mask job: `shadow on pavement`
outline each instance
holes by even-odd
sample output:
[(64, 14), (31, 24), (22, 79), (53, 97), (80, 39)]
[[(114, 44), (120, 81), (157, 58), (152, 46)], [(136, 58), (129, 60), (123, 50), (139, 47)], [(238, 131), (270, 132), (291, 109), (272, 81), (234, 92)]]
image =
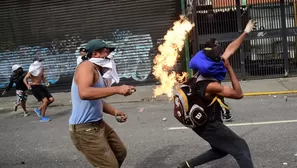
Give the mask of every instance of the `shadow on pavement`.
[(169, 164), (165, 163), (165, 160), (171, 155), (175, 153), (173, 152), (181, 146), (179, 145), (170, 145), (172, 146), (167, 146), (154, 152), (149, 156), (141, 162), (136, 164), (135, 168), (150, 168), (154, 167), (165, 168), (172, 168), (177, 166), (179, 164), (177, 163), (173, 163)]
[(71, 109), (69, 109), (59, 112), (55, 113), (57, 114), (50, 115), (51, 120), (52, 119), (59, 118), (63, 116), (68, 115), (71, 113)]

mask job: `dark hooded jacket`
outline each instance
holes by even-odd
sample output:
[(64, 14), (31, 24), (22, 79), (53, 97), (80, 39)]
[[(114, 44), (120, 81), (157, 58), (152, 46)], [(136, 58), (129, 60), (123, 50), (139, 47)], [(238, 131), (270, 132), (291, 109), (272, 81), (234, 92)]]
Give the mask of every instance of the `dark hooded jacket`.
[(28, 72), (22, 71), (22, 73), (17, 72), (19, 71), (14, 71), (11, 75), (10, 79), (10, 83), (9, 84), (6, 88), (5, 91), (9, 91), (12, 87), (14, 82), (16, 85), (16, 90), (20, 90), (25, 91), (27, 90), (27, 86), (24, 84), (23, 80), (27, 73)]

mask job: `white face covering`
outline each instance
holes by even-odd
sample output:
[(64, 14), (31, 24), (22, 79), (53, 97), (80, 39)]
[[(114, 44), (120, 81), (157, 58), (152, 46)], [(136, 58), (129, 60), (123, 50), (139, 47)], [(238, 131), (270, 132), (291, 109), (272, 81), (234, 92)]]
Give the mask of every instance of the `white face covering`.
[(36, 61), (32, 63), (29, 68), (29, 73), (30, 73), (34, 76), (39, 76), (41, 73), (43, 69), (43, 67), (42, 62)]
[[(113, 52), (112, 52), (105, 58), (90, 58), (89, 61), (101, 67), (102, 67), (103, 78), (104, 78), (106, 82), (108, 87), (110, 87), (114, 82), (119, 83), (119, 78), (116, 69), (116, 65), (113, 59)], [(108, 58), (110, 59), (105, 59)]]
[[(89, 61), (99, 66), (108, 68), (112, 68), (111, 63), (113, 61), (113, 57), (114, 53), (112, 51), (109, 55), (104, 58), (90, 58)], [(109, 59), (106, 59), (107, 58)]]
[(114, 53), (115, 52), (111, 52), (106, 58), (113, 59)]

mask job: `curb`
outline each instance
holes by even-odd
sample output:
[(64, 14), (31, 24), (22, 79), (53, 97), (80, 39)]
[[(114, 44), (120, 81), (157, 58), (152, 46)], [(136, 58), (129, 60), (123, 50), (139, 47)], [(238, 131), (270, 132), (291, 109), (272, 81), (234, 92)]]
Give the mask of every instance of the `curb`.
[(297, 93), (297, 90), (293, 90), (291, 91), (283, 91), (269, 92), (254, 92), (244, 93), (244, 96), (256, 96), (269, 95), (273, 95), (288, 94), (292, 94)]
[[(297, 94), (297, 90), (292, 90), (290, 91), (284, 91), (266, 92), (250, 92), (244, 93), (244, 96), (255, 96), (272, 95), (289, 94)], [(109, 101), (111, 102), (106, 101), (110, 104), (123, 103), (130, 103), (147, 102), (156, 102), (167, 101), (167, 98), (166, 100), (162, 98), (157, 99), (155, 98), (143, 98), (138, 100), (124, 101)], [(12, 105), (10, 106), (0, 106), (0, 113), (3, 111), (12, 111)], [(71, 106), (71, 103), (65, 103), (65, 104), (60, 102), (60, 103), (55, 104), (54, 106)], [(32, 108), (36, 107), (36, 104), (34, 103), (28, 103), (27, 106), (27, 108)]]

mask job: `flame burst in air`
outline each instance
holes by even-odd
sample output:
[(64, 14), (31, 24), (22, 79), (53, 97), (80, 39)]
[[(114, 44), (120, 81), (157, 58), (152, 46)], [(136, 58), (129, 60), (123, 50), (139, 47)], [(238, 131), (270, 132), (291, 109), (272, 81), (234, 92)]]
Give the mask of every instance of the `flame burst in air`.
[(158, 48), (160, 54), (156, 55), (154, 59), (153, 75), (160, 81), (161, 85), (156, 87), (154, 90), (154, 97), (165, 94), (171, 99), (173, 95), (173, 89), (176, 84), (181, 83), (185, 81), (188, 75), (186, 72), (183, 72), (182, 75), (178, 74), (172, 70), (177, 61), (179, 57), (179, 53), (183, 48), (185, 40), (188, 34), (194, 26), (187, 18), (181, 16), (179, 21), (174, 22), (174, 26), (170, 29), (164, 37), (164, 42)]

